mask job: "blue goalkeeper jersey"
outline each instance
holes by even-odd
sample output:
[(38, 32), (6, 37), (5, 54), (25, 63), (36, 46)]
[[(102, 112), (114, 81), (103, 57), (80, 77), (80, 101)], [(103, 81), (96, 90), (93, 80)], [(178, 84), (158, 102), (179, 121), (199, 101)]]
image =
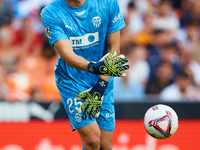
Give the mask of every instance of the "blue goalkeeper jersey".
[[(106, 37), (107, 33), (113, 33), (121, 29), (125, 26), (124, 20), (118, 5), (117, 0), (87, 0), (81, 7), (75, 8), (68, 5), (65, 0), (56, 0), (50, 4), (42, 10), (41, 15), (42, 22), (46, 30), (47, 36), (52, 47), (57, 40), (63, 39), (68, 39), (75, 53), (80, 56), (89, 61), (97, 62), (105, 55), (107, 50)], [(67, 65), (63, 59), (59, 56), (57, 63), (54, 70), (55, 72), (55, 79), (61, 83), (65, 88), (67, 92), (76, 94), (80, 92), (85, 89), (93, 87), (97, 82), (99, 75), (95, 75), (86, 71), (83, 71)], [(109, 81), (108, 89), (113, 89), (113, 77), (111, 77)]]

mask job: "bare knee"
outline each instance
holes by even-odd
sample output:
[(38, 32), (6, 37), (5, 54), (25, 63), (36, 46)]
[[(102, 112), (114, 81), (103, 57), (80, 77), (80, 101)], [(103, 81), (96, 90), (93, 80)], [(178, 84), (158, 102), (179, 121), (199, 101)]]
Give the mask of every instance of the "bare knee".
[[(96, 136), (91, 137), (90, 140), (89, 138), (87, 142), (88, 150), (89, 150), (89, 148), (92, 150), (101, 148), (100, 147), (100, 137)], [(86, 149), (87, 149), (87, 148), (86, 147)]]
[(111, 150), (112, 144), (112, 142), (108, 140), (102, 140), (101, 138), (100, 148), (101, 146), (100, 150)]
[(84, 149), (89, 150), (99, 150), (100, 148), (100, 143), (101, 133), (99, 128), (96, 122), (95, 122), (91, 124), (82, 128), (78, 129), (79, 134), (80, 134)]
[(92, 135), (88, 135), (87, 138), (86, 136), (84, 141), (82, 141), (83, 143), (83, 147), (87, 150), (99, 150), (100, 148), (100, 136)]
[(113, 132), (109, 131), (101, 130), (101, 137), (100, 150), (111, 150), (112, 140), (113, 136)]

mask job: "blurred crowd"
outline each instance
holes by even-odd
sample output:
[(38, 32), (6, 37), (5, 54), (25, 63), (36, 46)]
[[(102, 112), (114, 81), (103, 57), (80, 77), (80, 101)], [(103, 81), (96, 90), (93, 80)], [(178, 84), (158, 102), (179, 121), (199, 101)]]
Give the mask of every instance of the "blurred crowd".
[(48, 4), (50, 1), (43, 2), (36, 0), (20, 1), (12, 0), (0, 0), (0, 99), (4, 100), (13, 101), (60, 101), (61, 99), (59, 93), (55, 84), (54, 75), (54, 67), (58, 58), (58, 55), (52, 47), (50, 46), (40, 19), (40, 12), (44, 5)]
[[(114, 91), (115, 97), (115, 101), (149, 101), (153, 100), (160, 101), (200, 101), (200, 21), (200, 0), (118, 0), (119, 4), (127, 26), (121, 32), (121, 52), (129, 58), (130, 69), (126, 71), (127, 76), (123, 78), (116, 78)], [(57, 101), (61, 101), (60, 96), (55, 84), (54, 77), (54, 67), (58, 57), (57, 53), (49, 44), (40, 19), (40, 12), (43, 7), (53, 0), (29, 0), (25, 1), (21, 0), (0, 0), (0, 99), (10, 101), (37, 101), (42, 102)]]

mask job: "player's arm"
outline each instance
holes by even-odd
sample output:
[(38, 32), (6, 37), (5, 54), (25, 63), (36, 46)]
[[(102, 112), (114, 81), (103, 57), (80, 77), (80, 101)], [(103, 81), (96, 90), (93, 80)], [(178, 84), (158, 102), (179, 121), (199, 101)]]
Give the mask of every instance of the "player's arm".
[[(55, 48), (66, 63), (70, 66), (79, 69), (91, 72), (91, 73), (110, 76), (123, 77), (127, 74), (121, 72), (129, 68), (128, 65), (122, 65), (128, 62), (128, 59), (121, 55), (114, 58), (113, 57), (117, 54), (116, 51), (113, 51), (109, 53), (98, 62), (90, 62), (85, 59), (82, 57), (75, 54), (68, 39), (60, 39), (54, 43), (54, 46)], [(114, 37), (114, 34), (113, 36), (110, 37)], [(112, 39), (113, 41), (115, 40), (113, 39)], [(109, 78), (106, 79), (109, 80)]]
[(67, 39), (62, 39), (54, 43), (54, 46), (55, 48), (62, 58), (69, 66), (79, 69), (86, 71), (88, 70), (87, 67), (90, 62), (86, 60), (82, 57), (75, 54), (72, 48), (69, 40)]
[[(119, 54), (120, 56), (120, 31), (118, 31), (113, 33), (109, 33), (108, 32), (107, 37), (109, 48), (108, 52), (116, 51), (118, 57)], [(109, 81), (110, 77), (111, 76), (107, 76), (101, 75), (100, 78), (104, 80)]]

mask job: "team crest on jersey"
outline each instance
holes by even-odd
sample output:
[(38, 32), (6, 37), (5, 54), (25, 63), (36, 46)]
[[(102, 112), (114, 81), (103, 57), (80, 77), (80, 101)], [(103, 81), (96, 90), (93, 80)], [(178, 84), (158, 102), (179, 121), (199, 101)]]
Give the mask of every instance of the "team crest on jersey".
[(96, 28), (100, 27), (101, 23), (101, 18), (99, 16), (95, 16), (92, 20), (93, 24)]

